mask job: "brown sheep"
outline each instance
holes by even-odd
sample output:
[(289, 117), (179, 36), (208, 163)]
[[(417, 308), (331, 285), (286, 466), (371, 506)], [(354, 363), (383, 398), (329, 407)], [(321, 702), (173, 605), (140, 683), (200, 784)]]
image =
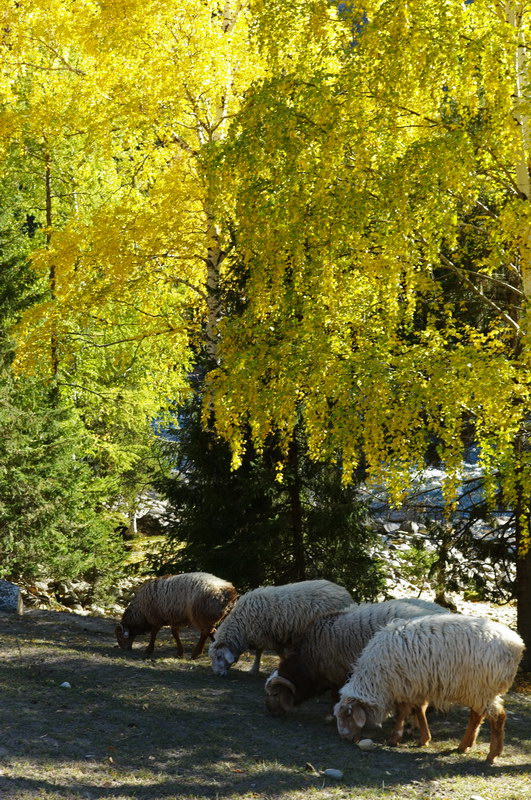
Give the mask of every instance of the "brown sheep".
[(153, 653), (156, 637), (160, 629), (165, 625), (169, 625), (177, 645), (178, 656), (182, 657), (183, 649), (179, 634), (179, 628), (188, 625), (200, 631), (200, 637), (192, 653), (192, 658), (196, 658), (202, 653), (207, 637), (211, 637), (217, 623), (230, 611), (236, 600), (237, 592), (231, 583), (208, 573), (196, 572), (165, 576), (150, 580), (140, 587), (122, 615), (121, 622), (115, 627), (115, 633), (119, 646), (125, 650), (130, 650), (134, 639), (138, 635), (150, 633), (150, 640), (145, 652), (146, 657)]

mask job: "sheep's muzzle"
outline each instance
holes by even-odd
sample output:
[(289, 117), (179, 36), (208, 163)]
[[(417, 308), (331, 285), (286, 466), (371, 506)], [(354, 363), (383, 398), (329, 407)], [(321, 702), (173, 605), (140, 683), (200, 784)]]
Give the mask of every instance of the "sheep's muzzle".
[(133, 638), (130, 634), (129, 630), (122, 625), (123, 624), (118, 624), (115, 628), (115, 635), (118, 643), (120, 647), (124, 650), (131, 650), (133, 641)]

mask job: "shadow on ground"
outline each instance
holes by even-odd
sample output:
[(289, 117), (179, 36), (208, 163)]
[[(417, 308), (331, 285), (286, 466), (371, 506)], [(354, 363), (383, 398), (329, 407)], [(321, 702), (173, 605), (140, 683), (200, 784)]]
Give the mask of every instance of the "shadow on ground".
[[(466, 726), (467, 712), (462, 710), (431, 718), (434, 746), (421, 750), (412, 741), (397, 750), (383, 746), (368, 754), (339, 739), (334, 726), (323, 721), (330, 705), (327, 698), (306, 704), (286, 719), (270, 718), (263, 706), (263, 685), (266, 673), (276, 664), (273, 656), (266, 658), (264, 674), (257, 679), (246, 673), (252, 658), (245, 658), (223, 679), (213, 675), (206, 655), (198, 660), (177, 659), (169, 632), (160, 636), (154, 661), (142, 659), (143, 641), (128, 655), (115, 646), (112, 621), (51, 612), (33, 612), (22, 618), (0, 616), (0, 686), (1, 690), (0, 797), (14, 800), (98, 798), (161, 800), (193, 798), (228, 798), (321, 797), (375, 797), (432, 797), (442, 781), (465, 781), (469, 797), (483, 781), (513, 787), (502, 800), (521, 797), (529, 779), (531, 744), (531, 698), (524, 694), (509, 694), (506, 750), (493, 768), (483, 762), (488, 749), (488, 725), (482, 731), (476, 750), (466, 755), (456, 754), (455, 747)], [(345, 774), (341, 785), (321, 776), (324, 769), (337, 768)], [(183, 637), (188, 654), (198, 636), (190, 630)], [(66, 680), (72, 688), (60, 686)]]

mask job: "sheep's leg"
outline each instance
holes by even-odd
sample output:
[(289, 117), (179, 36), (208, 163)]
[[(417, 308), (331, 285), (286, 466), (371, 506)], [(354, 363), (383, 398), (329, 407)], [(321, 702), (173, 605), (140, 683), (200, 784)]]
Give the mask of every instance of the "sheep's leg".
[(426, 746), (432, 739), (426, 716), (426, 711), (428, 707), (428, 702), (424, 702), (419, 706), (415, 707), (415, 712), (418, 722), (420, 733), (419, 746)]
[(253, 664), (250, 670), (250, 674), (257, 675), (259, 674), (260, 662), (261, 658), (262, 650), (257, 649), (255, 653), (255, 659)]
[(182, 643), (179, 636), (179, 631), (178, 627), (172, 627), (171, 630), (173, 636), (177, 646), (177, 655), (180, 659), (183, 655), (183, 648)]
[(476, 740), (480, 726), (484, 718), (482, 715), (470, 708), (469, 720), (467, 728), (463, 737), (458, 747), (458, 752), (463, 753), (467, 752), (474, 744)]
[(411, 706), (406, 703), (398, 703), (396, 707), (395, 722), (393, 730), (387, 744), (393, 746), (398, 746), (402, 740), (405, 721), (411, 711)]
[(151, 655), (154, 651), (155, 641), (159, 631), (162, 626), (152, 626), (150, 634), (150, 640), (144, 654), (147, 656)]
[(209, 634), (207, 633), (202, 633), (192, 653), (192, 659), (195, 659), (200, 656), (203, 651), (206, 640)]
[(491, 764), (497, 756), (500, 755), (503, 749), (504, 739), (504, 729), (507, 714), (503, 708), (499, 708), (495, 714), (489, 714), (488, 718), (491, 730), (489, 755), (488, 753), (487, 759)]

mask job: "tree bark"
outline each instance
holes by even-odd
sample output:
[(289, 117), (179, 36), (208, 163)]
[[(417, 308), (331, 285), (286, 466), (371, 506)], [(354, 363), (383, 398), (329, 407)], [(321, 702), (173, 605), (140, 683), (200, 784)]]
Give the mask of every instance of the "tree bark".
[(210, 202), (207, 198), (205, 205), (205, 213), (207, 220), (207, 255), (206, 262), (207, 266), (206, 287), (207, 316), (206, 327), (206, 348), (210, 363), (214, 366), (219, 365), (218, 343), (219, 339), (218, 326), (221, 310), (220, 267), (224, 257), (219, 240), (219, 230), (215, 220), (215, 216)]
[[(46, 246), (50, 250), (52, 234), (52, 186), (51, 159), (49, 153), (45, 153), (45, 199), (46, 221)], [(50, 352), (52, 377), (55, 385), (59, 370), (58, 340), (56, 332), (53, 328), (50, 339)], [(56, 295), (56, 268), (52, 261), (49, 270), (49, 284), (52, 300), (54, 300)]]
[(522, 662), (522, 666), (525, 671), (531, 671), (531, 521), (530, 517), (531, 505), (521, 486), (519, 492), (516, 510), (516, 593), (517, 607), (517, 629), (524, 642), (526, 648)]
[[(221, 291), (220, 268), (225, 256), (220, 241), (220, 229), (214, 209), (213, 194), (206, 175), (207, 194), (204, 206), (206, 222), (207, 256), (206, 260), (207, 268), (206, 286), (207, 304), (206, 347), (210, 362), (215, 366), (219, 365), (219, 339), (218, 324), (222, 312), (221, 303)], [(228, 59), (225, 81), (214, 109), (213, 120), (207, 128), (208, 141), (212, 143), (220, 140), (224, 137), (228, 111), (233, 89), (233, 67), (231, 59)], [(220, 24), (224, 35), (230, 36), (237, 22), (242, 6), (240, 0), (226, 0), (223, 10)]]
[[(514, 30), (516, 37), (514, 64), (515, 85), (513, 99), (513, 116), (520, 135), (520, 144), (518, 157), (514, 167), (517, 185), (522, 201), (526, 206), (522, 215), (522, 226), (520, 237), (519, 257), (523, 297), (520, 318), (521, 329), (518, 355), (524, 356), (529, 346), (531, 289), (531, 210), (529, 206), (531, 199), (531, 178), (528, 165), (528, 154), (531, 146), (530, 123), (528, 109), (529, 71), (525, 33), (522, 23), (524, 8), (520, 0), (508, 0), (505, 4), (505, 20)], [(517, 488), (518, 495), (516, 507), (516, 576), (517, 628), (526, 646), (522, 665), (526, 671), (531, 670), (531, 570), (530, 525), (531, 499), (520, 482)], [(515, 445), (515, 454), (520, 471), (525, 457), (527, 434), (522, 428)]]
[(303, 518), (301, 495), (301, 489), (300, 470), (298, 446), (295, 434), (289, 446), (288, 459), (288, 465), (289, 469), (288, 480), (288, 492), (290, 507), (290, 513), (292, 532), (292, 537), (294, 573), (294, 580), (305, 580), (307, 575), (306, 570), (306, 561), (304, 543)]

